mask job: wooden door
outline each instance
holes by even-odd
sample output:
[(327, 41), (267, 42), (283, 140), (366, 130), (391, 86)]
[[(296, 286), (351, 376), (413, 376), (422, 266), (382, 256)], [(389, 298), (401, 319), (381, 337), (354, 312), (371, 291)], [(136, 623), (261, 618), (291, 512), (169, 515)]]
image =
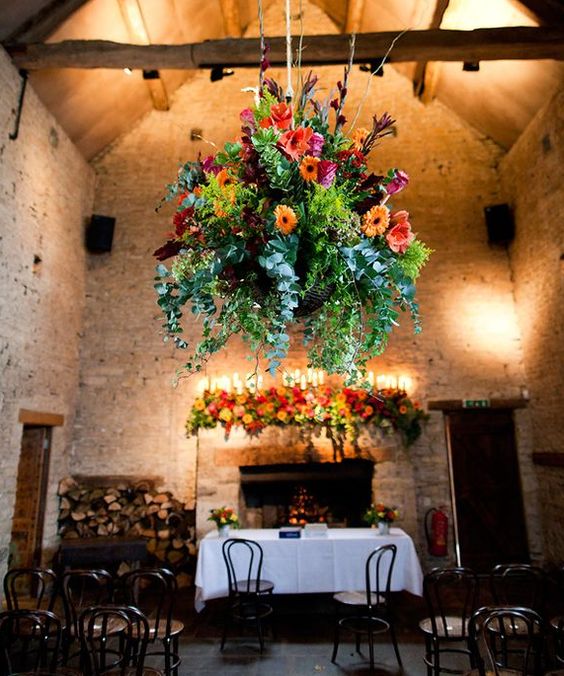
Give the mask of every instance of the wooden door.
[(18, 470), (14, 513), (12, 525), (12, 547), (10, 565), (16, 567), (39, 566), (41, 562), (41, 544), (43, 532), (44, 516), (49, 465), (49, 455), (51, 432), (51, 428), (42, 426), (24, 426)]
[(460, 411), (447, 413), (447, 427), (451, 457), (452, 478), (461, 564), (485, 572), (497, 563), (528, 562), (529, 557), (512, 412), (508, 410), (488, 410), (484, 411)]

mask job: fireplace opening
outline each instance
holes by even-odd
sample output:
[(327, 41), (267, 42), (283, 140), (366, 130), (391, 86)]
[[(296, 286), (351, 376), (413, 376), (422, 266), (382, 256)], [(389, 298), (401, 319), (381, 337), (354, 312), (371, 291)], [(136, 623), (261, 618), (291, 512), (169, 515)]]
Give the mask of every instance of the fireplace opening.
[(243, 466), (239, 467), (243, 500), (248, 522), (253, 521), (255, 526), (268, 528), (289, 525), (324, 522), (333, 527), (358, 527), (363, 525), (362, 515), (371, 502), (374, 462), (363, 459), (348, 459), (338, 463), (308, 463)]

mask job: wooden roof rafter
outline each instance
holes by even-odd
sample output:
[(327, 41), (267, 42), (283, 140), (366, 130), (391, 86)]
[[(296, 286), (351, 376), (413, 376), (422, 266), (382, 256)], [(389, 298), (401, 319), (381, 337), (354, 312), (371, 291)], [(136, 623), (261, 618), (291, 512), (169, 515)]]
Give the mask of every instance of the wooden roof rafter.
[[(414, 95), (418, 97), (423, 103), (428, 103), (433, 100), (440, 73), (440, 64), (437, 62), (418, 62), (415, 69), (413, 80)], [(440, 29), (445, 14), (448, 9), (450, 0), (436, 0), (433, 14), (429, 28), (432, 29)]]
[(537, 18), (540, 23), (547, 26), (564, 24), (564, 5), (561, 0), (516, 0), (518, 5), (520, 5), (526, 9)]
[(5, 42), (9, 43), (20, 42), (41, 42), (48, 38), (63, 22), (84, 5), (89, 0), (52, 0), (40, 10), (31, 16), (9, 35)]

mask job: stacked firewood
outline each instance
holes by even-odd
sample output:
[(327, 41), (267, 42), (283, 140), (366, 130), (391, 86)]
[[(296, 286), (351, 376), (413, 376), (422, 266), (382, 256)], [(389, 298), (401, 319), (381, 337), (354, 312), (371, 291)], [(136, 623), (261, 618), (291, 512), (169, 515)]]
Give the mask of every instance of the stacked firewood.
[(186, 509), (184, 504), (173, 497), (170, 492), (158, 492), (151, 481), (114, 481), (112, 486), (93, 487), (88, 483), (69, 477), (62, 480), (59, 485), (60, 507), (58, 523), (58, 534), (65, 539), (115, 536), (126, 537), (142, 537), (147, 539), (147, 549), (159, 562), (169, 564), (176, 568), (181, 567), (195, 555), (194, 530), (194, 510)]

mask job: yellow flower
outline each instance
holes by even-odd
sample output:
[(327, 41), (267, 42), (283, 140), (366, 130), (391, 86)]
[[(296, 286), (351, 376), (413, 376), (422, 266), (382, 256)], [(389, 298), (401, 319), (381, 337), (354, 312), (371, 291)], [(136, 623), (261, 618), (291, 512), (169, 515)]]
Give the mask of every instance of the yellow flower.
[(399, 408), (399, 413), (402, 414), (402, 415), (407, 413), (408, 411), (408, 410), (407, 406), (403, 405), (402, 404)]
[(232, 413), (230, 409), (226, 408), (222, 408), (219, 413), (219, 419), (225, 422), (228, 422), (232, 420)]
[(221, 188), (223, 188), (234, 183), (234, 179), (230, 176), (225, 168), (218, 173), (217, 178), (218, 183)]
[(243, 424), (247, 425), (251, 423), (253, 420), (253, 418), (251, 414), (248, 413), (244, 415), (242, 419)]
[(353, 145), (356, 150), (361, 150), (368, 135), (369, 135), (369, 131), (364, 128), (357, 128), (352, 132), (351, 137), (352, 142), (353, 140)]
[(389, 225), (390, 216), (388, 208), (382, 205), (378, 205), (373, 207), (363, 215), (361, 230), (368, 237), (372, 237), (383, 234)]
[(277, 416), (278, 420), (282, 421), (282, 422), (286, 420), (288, 416), (288, 413), (284, 410), (280, 410), (277, 412)]
[(197, 399), (194, 403), (193, 408), (198, 411), (202, 411), (204, 410), (206, 406), (205, 402), (201, 399)]
[(319, 158), (310, 156), (304, 156), (300, 164), (299, 170), (302, 177), (305, 181), (317, 181)]
[(297, 217), (293, 209), (285, 205), (280, 204), (275, 208), (274, 213), (276, 218), (275, 225), (284, 235), (290, 234), (295, 229), (297, 222)]

